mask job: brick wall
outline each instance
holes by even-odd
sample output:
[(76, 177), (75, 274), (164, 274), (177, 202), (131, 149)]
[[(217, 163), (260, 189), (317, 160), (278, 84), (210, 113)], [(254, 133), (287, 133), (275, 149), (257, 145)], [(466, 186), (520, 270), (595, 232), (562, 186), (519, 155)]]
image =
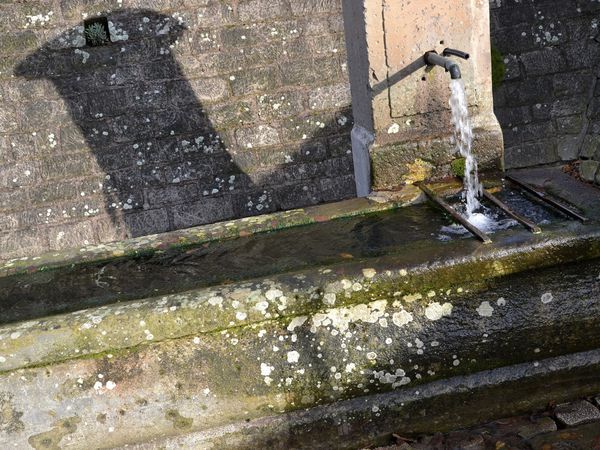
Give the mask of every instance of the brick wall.
[(600, 157), (600, 87), (598, 83), (600, 56), (600, 2), (589, 0), (491, 0), (492, 42), (502, 55), (506, 68), (505, 80), (494, 91), (495, 111), (504, 131), (506, 165), (510, 168), (556, 163), (580, 159), (582, 172), (589, 180), (600, 179), (598, 172)]
[[(0, 260), (89, 243), (104, 242), (355, 196), (349, 133), (352, 126), (340, 0), (214, 0), (98, 1), (66, 0), (22, 2), (8, 1), (0, 5)], [(112, 43), (92, 47), (85, 44), (83, 20), (98, 16), (108, 18)]]

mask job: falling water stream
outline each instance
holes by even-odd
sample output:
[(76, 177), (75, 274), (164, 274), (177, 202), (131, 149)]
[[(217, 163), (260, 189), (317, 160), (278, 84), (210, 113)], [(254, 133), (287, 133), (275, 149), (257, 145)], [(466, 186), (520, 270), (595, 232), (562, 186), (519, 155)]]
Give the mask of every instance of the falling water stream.
[(492, 220), (482, 213), (477, 211), (481, 209), (481, 205), (478, 200), (482, 193), (482, 187), (479, 181), (477, 162), (472, 152), (473, 132), (469, 117), (467, 101), (464, 84), (462, 79), (453, 79), (451, 82), (451, 92), (450, 103), (452, 114), (452, 122), (455, 128), (454, 133), (457, 147), (461, 155), (465, 160), (465, 165), (463, 199), (465, 202), (465, 213), (467, 220), (476, 226), (485, 229), (490, 228), (490, 223)]

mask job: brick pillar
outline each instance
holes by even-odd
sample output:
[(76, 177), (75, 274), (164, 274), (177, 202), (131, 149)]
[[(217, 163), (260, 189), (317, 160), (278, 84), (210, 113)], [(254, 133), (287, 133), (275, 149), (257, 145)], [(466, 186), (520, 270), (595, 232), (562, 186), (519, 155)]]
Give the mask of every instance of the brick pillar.
[(453, 140), (449, 102), (450, 90), (450, 75), (440, 67), (427, 67), (423, 57), (425, 52), (434, 50), (440, 53), (447, 47), (463, 50), (472, 56), (467, 62), (458, 58), (467, 92), (475, 136), (474, 149), (482, 169), (501, 166), (503, 144), (501, 130), (493, 112), (489, 25), (489, 6), (487, 0), (451, 0), (443, 3), (438, 0), (343, 0), (344, 16), (355, 125), (352, 135), (356, 181), (359, 196), (365, 196), (372, 190), (388, 189), (422, 180), (442, 177), (448, 175), (450, 162), (457, 156)]

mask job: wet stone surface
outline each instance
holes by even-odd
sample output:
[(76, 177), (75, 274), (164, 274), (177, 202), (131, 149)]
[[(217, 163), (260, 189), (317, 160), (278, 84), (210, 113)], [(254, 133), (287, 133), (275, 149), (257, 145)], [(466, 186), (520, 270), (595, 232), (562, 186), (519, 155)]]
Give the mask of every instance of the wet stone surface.
[[(563, 404), (545, 411), (528, 416), (520, 416), (501, 419), (469, 429), (423, 436), (405, 436), (400, 432), (393, 435), (394, 444), (386, 447), (380, 447), (375, 450), (497, 450), (501, 449), (510, 450), (600, 450), (600, 411), (586, 400), (580, 400), (569, 403)], [(573, 411), (581, 411), (585, 409), (579, 416), (586, 415), (591, 422), (587, 423), (572, 421), (572, 426), (567, 426), (557, 418), (567, 411), (573, 416)]]

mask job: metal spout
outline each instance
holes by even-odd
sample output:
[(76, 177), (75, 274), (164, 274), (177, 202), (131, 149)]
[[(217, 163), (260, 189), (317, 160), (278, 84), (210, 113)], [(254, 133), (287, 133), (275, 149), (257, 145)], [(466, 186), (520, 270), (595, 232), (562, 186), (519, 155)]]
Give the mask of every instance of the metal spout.
[(469, 54), (455, 49), (447, 48), (443, 51), (442, 56), (433, 51), (427, 52), (425, 53), (424, 58), (427, 65), (437, 65), (445, 68), (446, 71), (450, 73), (452, 79), (461, 79), (461, 73), (459, 65), (455, 62), (445, 57), (448, 56), (456, 56), (465, 59), (469, 59), (470, 55)]
[(424, 56), (426, 64), (431, 65), (435, 65), (440, 66), (450, 73), (452, 79), (461, 79), (461, 73), (460, 68), (457, 63), (434, 52), (426, 52)]

